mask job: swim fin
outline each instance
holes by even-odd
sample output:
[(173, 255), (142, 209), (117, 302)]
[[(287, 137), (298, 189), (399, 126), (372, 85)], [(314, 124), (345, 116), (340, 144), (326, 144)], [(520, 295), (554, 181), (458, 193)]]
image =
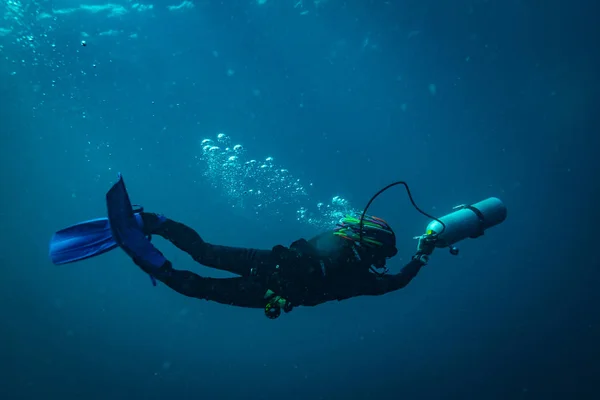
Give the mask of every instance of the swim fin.
[(131, 257), (136, 264), (149, 274), (154, 285), (157, 285), (152, 272), (160, 273), (159, 269), (168, 262), (163, 254), (151, 244), (136, 220), (132, 206), (121, 174), (119, 174), (117, 183), (107, 192), (106, 197), (109, 225), (115, 242), (120, 247)]
[[(49, 246), (49, 255), (53, 264), (57, 265), (61, 265), (83, 260), (100, 255), (118, 247), (113, 237), (108, 218), (99, 218), (81, 222), (58, 231), (52, 236)], [(143, 225), (141, 214), (141, 208), (135, 212), (136, 221), (141, 228)]]
[(51, 238), (49, 248), (49, 255), (52, 262), (56, 265), (61, 265), (78, 261), (93, 257), (107, 252), (117, 247), (116, 243), (113, 239), (109, 223), (108, 218), (99, 218), (92, 220), (81, 222), (56, 232)]

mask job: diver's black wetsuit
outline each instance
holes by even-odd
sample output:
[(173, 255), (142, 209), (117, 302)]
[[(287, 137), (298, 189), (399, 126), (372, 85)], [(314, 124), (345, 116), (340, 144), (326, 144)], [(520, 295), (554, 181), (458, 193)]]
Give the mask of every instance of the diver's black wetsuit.
[(363, 295), (380, 295), (403, 288), (413, 279), (424, 264), (417, 259), (413, 259), (397, 274), (379, 276), (369, 271), (369, 265), (358, 260), (353, 250), (341, 238), (337, 248), (326, 253), (319, 252), (316, 247), (319, 237), (308, 241), (301, 239), (287, 248), (278, 245), (271, 250), (261, 250), (214, 245), (207, 243), (191, 228), (181, 223), (162, 217), (160, 223), (158, 214), (142, 213), (144, 227), (156, 227), (150, 232), (145, 229), (145, 233), (162, 236), (187, 253), (200, 264), (239, 275), (231, 278), (206, 278), (189, 271), (173, 269), (169, 261), (161, 269), (161, 273), (152, 273), (156, 278), (183, 295), (241, 307), (262, 308), (266, 305), (265, 293), (269, 290), (287, 299), (294, 306), (313, 306), (332, 300), (340, 300)]

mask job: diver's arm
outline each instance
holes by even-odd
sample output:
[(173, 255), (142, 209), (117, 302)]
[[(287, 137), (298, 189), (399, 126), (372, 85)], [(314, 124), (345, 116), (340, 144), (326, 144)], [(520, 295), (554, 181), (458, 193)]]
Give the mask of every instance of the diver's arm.
[(404, 266), (400, 272), (396, 274), (386, 275), (373, 280), (371, 285), (367, 289), (367, 295), (379, 295), (395, 291), (403, 288), (408, 285), (426, 263), (422, 258), (421, 257), (414, 256), (409, 263)]
[(390, 275), (385, 275), (379, 279), (376, 279), (369, 289), (371, 295), (378, 295), (388, 293), (405, 287), (418, 273), (421, 268), (428, 263), (429, 257), (435, 249), (435, 237), (428, 235), (423, 235), (418, 238), (417, 252), (408, 264), (406, 264), (398, 274)]

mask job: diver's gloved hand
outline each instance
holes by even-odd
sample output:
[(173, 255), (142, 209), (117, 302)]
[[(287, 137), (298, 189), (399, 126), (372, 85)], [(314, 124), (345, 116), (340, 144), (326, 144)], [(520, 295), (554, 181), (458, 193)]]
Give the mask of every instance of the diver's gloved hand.
[(437, 237), (434, 235), (429, 234), (429, 235), (425, 234), (418, 237), (417, 252), (418, 254), (427, 255), (431, 255), (435, 249), (435, 245)]
[(435, 249), (435, 245), (437, 238), (437, 236), (429, 234), (425, 234), (420, 236), (415, 237), (418, 241), (416, 254), (413, 257), (413, 259), (419, 259), (423, 264), (427, 264), (429, 260), (429, 256), (432, 254)]

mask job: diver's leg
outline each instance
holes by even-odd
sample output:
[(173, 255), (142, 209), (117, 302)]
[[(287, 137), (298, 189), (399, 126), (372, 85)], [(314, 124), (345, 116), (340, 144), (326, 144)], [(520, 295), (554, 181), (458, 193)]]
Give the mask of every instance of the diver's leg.
[(213, 301), (223, 304), (241, 307), (252, 308), (264, 308), (267, 302), (264, 297), (266, 292), (262, 284), (252, 278), (242, 278), (242, 277), (219, 279), (201, 277), (189, 271), (173, 269), (170, 262), (167, 261), (158, 271), (151, 271), (154, 277), (162, 282), (177, 292), (186, 296)]
[(158, 235), (168, 240), (181, 250), (191, 255), (194, 260), (203, 265), (217, 269), (227, 271), (245, 277), (254, 274), (263, 269), (273, 266), (271, 250), (262, 250), (214, 245), (205, 242), (195, 230), (183, 224), (153, 213), (142, 213), (144, 225), (144, 233)]

